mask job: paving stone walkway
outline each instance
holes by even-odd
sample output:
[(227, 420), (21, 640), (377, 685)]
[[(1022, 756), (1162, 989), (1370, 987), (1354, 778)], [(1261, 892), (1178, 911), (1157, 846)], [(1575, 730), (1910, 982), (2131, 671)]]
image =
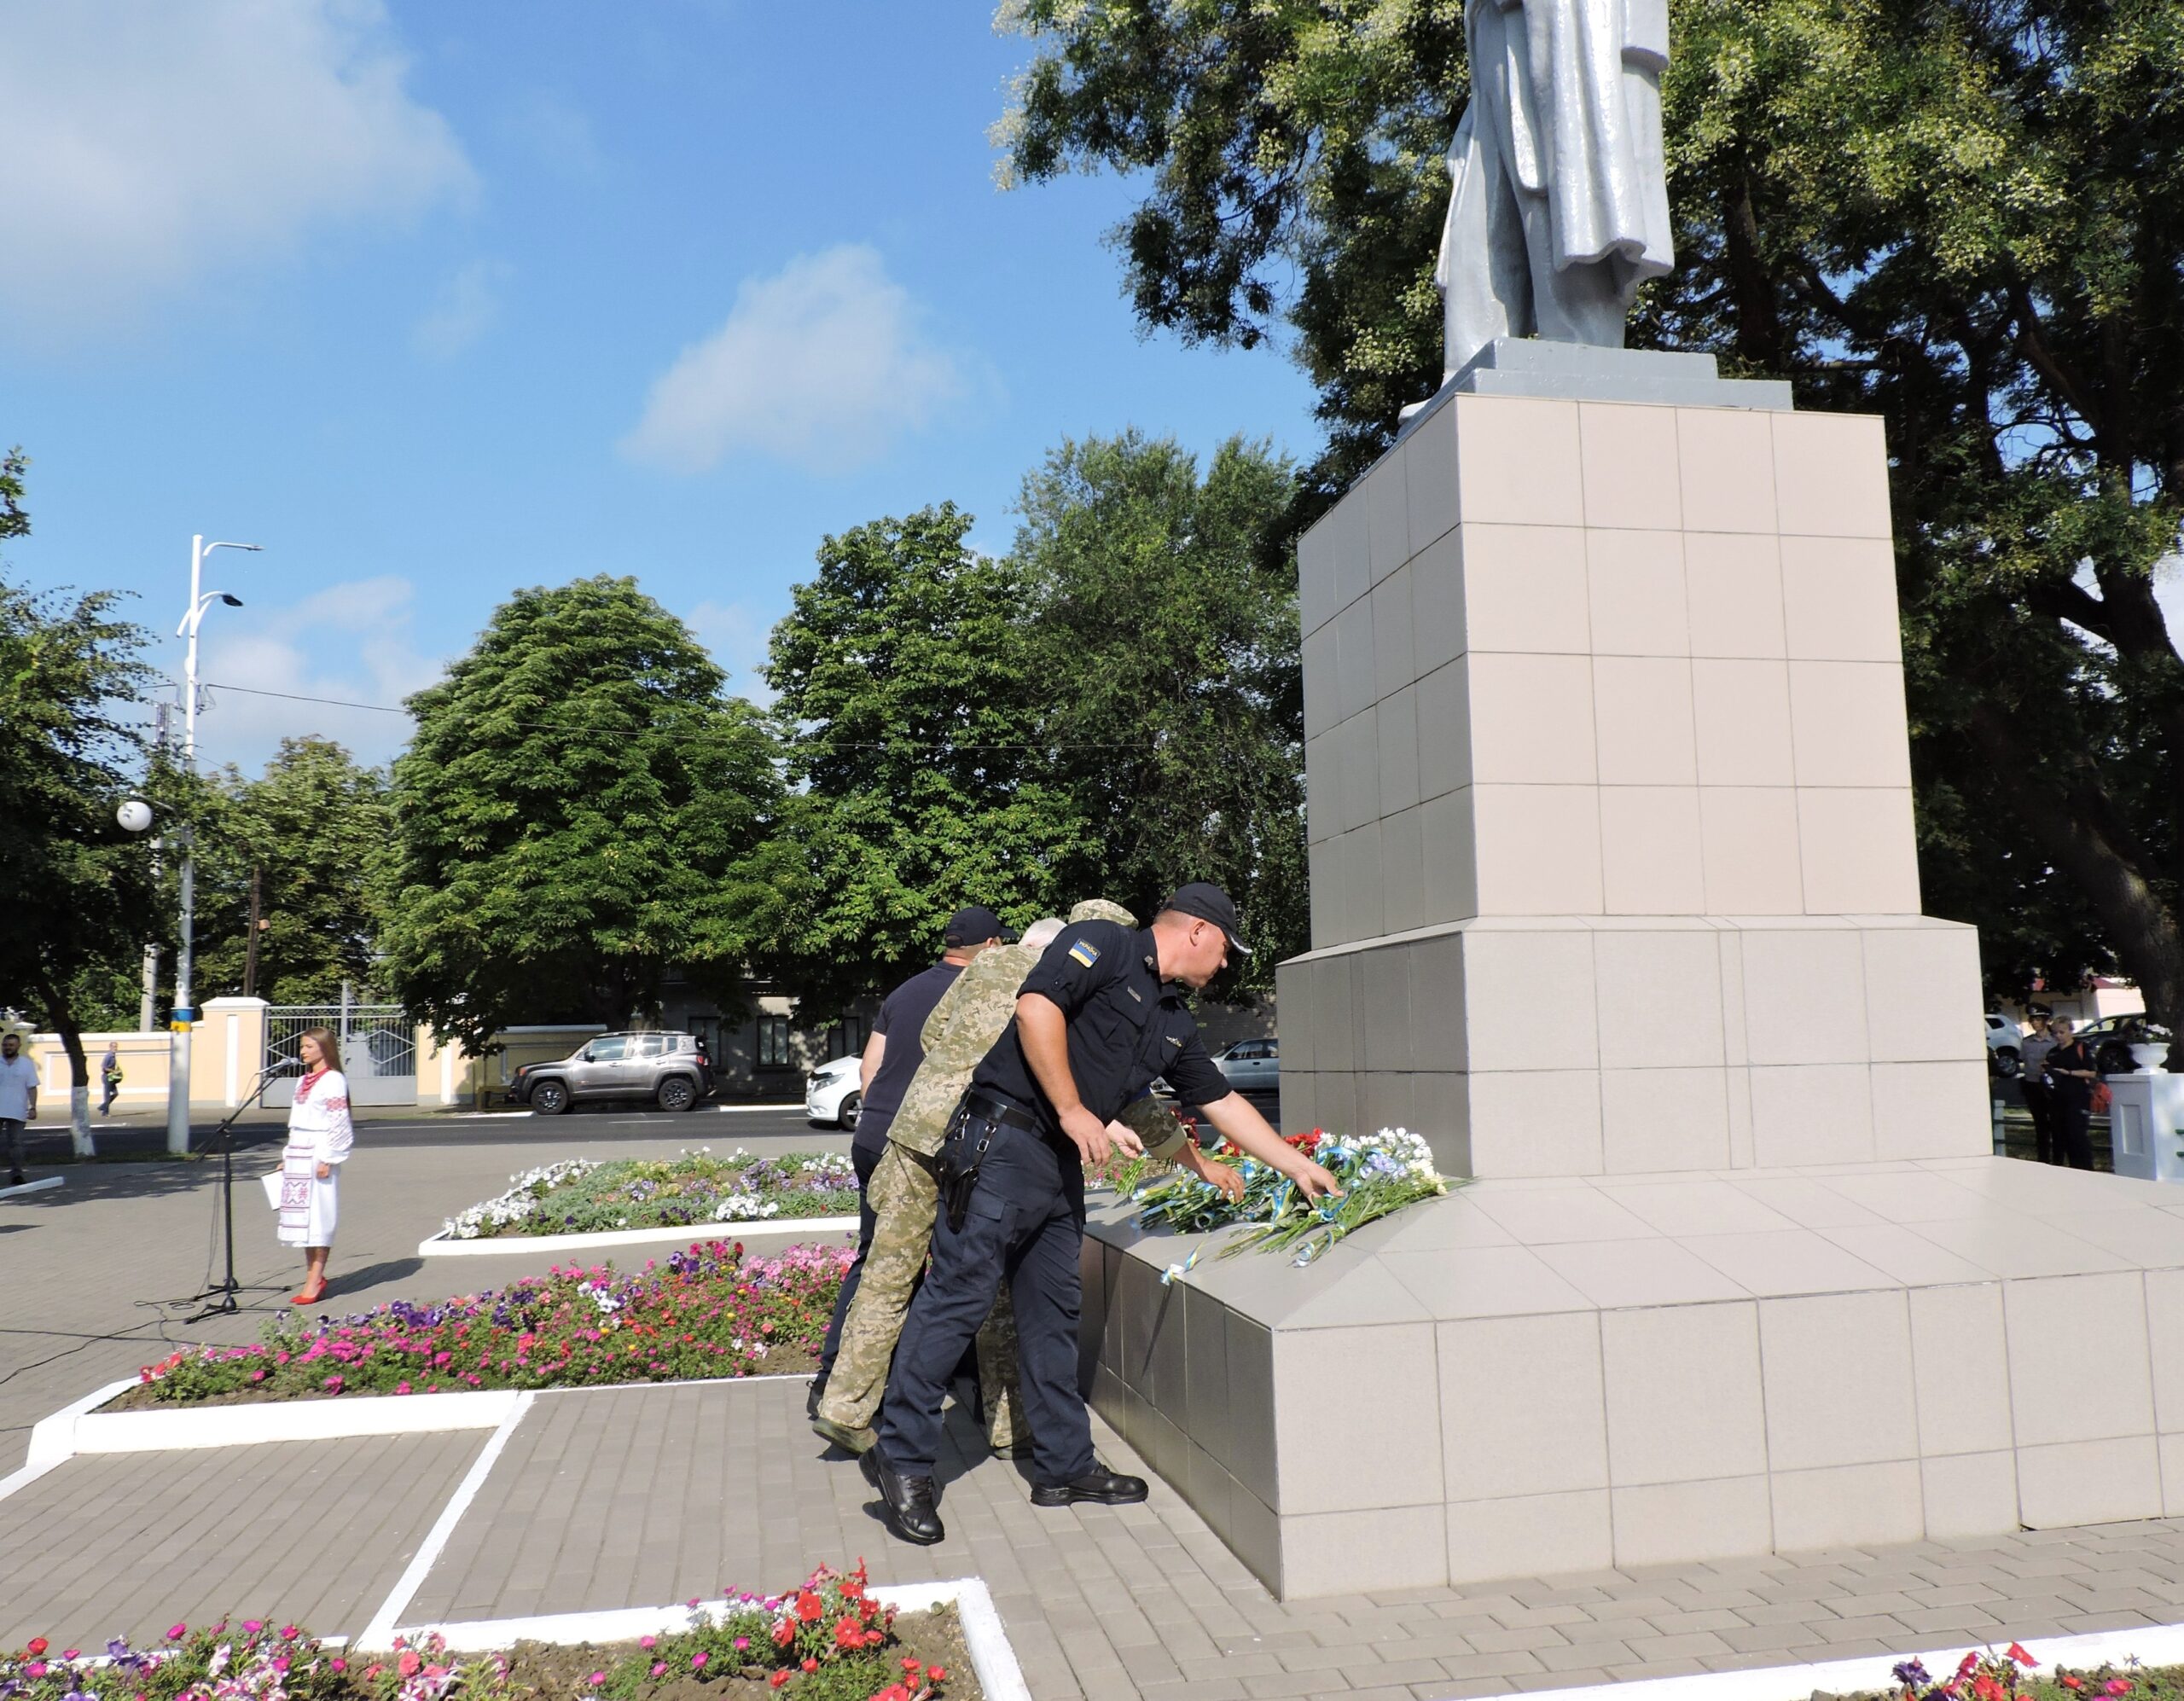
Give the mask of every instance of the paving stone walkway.
[[(1291, 1603), (1276, 1602), (1165, 1483), (1142, 1507), (1034, 1510), (1020, 1467), (987, 1457), (963, 1412), (951, 1413), (942, 1472), (949, 1541), (915, 1550), (886, 1536), (854, 1462), (822, 1449), (804, 1425), (801, 1380), (548, 1393), (531, 1405), (402, 1617), (405, 1623), (664, 1603), (731, 1588), (778, 1588), (816, 1563), (867, 1559), (880, 1582), (983, 1577), (1038, 1701), (1244, 1701), (1292, 1696), (1424, 1701), (2006, 1640), (2184, 1621), (2184, 1518), (2020, 1534), (2002, 1538), (1653, 1568)], [(0, 1642), (39, 1633), (90, 1646), (225, 1609), (277, 1611), (327, 1633), (354, 1633), (390, 1591), (485, 1439), (471, 1433), (74, 1459), (0, 1503)], [(130, 1329), (129, 1295), (183, 1285), (202, 1251), (202, 1189), (152, 1187), (136, 1198), (81, 1191), (27, 1232), (0, 1233), (0, 1288), (15, 1298), (18, 1327), (0, 1332), (0, 1423), (14, 1430), (10, 1469), (31, 1421), (151, 1356), (161, 1335)], [(351, 1268), (380, 1262), (359, 1300), (418, 1291), (417, 1238), (524, 1161), (502, 1147), (405, 1152), (343, 1227)], [(1118, 1468), (1143, 1470), (1131, 1449), (1095, 1419), (1102, 1454)], [(283, 1266), (261, 1249), (250, 1270), (269, 1280)], [(468, 1267), (456, 1286), (507, 1277)]]

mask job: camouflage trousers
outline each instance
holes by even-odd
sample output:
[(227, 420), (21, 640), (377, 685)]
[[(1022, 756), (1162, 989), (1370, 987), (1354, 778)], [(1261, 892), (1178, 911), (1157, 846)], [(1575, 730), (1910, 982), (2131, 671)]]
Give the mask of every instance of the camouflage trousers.
[[(895, 1349), (930, 1246), (939, 1204), (938, 1159), (890, 1141), (871, 1177), (865, 1196), (877, 1219), (858, 1286), (840, 1332), (837, 1356), (819, 1406), (820, 1416), (850, 1429), (871, 1427), (882, 1402)], [(1019, 1426), (1017, 1337), (1008, 1285), (1004, 1282), (976, 1341), (990, 1444), (1003, 1452), (1028, 1439)]]

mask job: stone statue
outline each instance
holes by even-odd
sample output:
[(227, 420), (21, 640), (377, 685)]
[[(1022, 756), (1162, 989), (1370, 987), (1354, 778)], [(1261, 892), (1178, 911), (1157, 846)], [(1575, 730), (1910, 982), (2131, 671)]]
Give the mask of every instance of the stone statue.
[(1670, 270), (1673, 258), (1663, 156), (1659, 78), (1668, 61), (1667, 0), (1468, 0), (1467, 23), (1472, 95), (1446, 155), (1453, 184), (1436, 277), (1445, 306), (1444, 383), (1495, 338), (1520, 336), (1620, 348), (1626, 315), (1641, 282)]

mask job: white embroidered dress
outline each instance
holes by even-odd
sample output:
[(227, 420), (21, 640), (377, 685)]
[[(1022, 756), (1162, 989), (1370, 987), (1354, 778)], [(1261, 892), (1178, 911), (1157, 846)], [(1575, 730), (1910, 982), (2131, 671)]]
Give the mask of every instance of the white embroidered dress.
[[(345, 1075), (328, 1069), (305, 1077), (298, 1083), (288, 1123), (288, 1142), (283, 1153), (277, 1234), (280, 1242), (289, 1245), (328, 1247), (333, 1244), (337, 1222), (339, 1168), (351, 1154), (353, 1135)], [(317, 1178), (318, 1164), (328, 1164), (331, 1173), (325, 1181)]]

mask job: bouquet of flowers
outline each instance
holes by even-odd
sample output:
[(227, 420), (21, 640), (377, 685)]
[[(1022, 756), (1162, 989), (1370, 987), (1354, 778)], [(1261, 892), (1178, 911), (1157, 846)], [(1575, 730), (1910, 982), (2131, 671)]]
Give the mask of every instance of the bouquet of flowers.
[(1220, 1158), (1236, 1164), (1246, 1183), (1243, 1196), (1232, 1201), (1219, 1189), (1191, 1176), (1177, 1176), (1138, 1189), (1139, 1224), (1199, 1233), (1232, 1225), (1250, 1225), (1222, 1247), (1224, 1257), (1250, 1247), (1290, 1251), (1294, 1263), (1306, 1266), (1350, 1232), (1421, 1199), (1445, 1194), (1449, 1183), (1434, 1170), (1430, 1149), (1422, 1137), (1404, 1129), (1382, 1129), (1374, 1135), (1340, 1138), (1317, 1129), (1286, 1141), (1333, 1173), (1345, 1190), (1342, 1197), (1312, 1203), (1282, 1174), (1224, 1144)]

